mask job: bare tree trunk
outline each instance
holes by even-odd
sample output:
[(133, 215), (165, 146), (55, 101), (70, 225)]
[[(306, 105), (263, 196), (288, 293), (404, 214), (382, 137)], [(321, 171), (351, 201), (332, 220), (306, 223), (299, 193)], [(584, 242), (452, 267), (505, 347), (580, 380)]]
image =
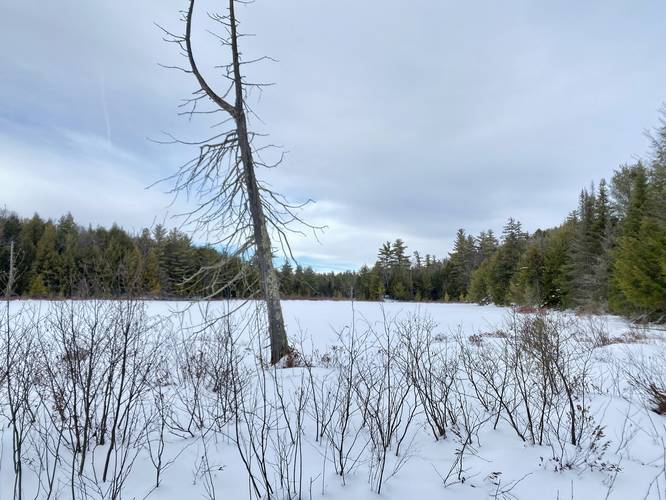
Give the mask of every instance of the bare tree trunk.
[(231, 45), (233, 56), (234, 82), (236, 93), (236, 121), (239, 144), (244, 171), (253, 226), (257, 261), (259, 266), (263, 294), (265, 299), (268, 313), (268, 325), (271, 344), (271, 363), (275, 365), (289, 350), (280, 300), (278, 277), (272, 263), (273, 258), (270, 237), (267, 230), (265, 217), (263, 212), (262, 203), (256, 178), (251, 146), (249, 140), (243, 98), (242, 77), (240, 71), (240, 61), (237, 43), (238, 38), (234, 4), (235, 0), (229, 0), (229, 4), (231, 27)]
[(262, 292), (266, 303), (268, 315), (268, 325), (271, 347), (271, 364), (277, 363), (289, 350), (281, 306), (278, 277), (273, 265), (273, 252), (264, 211), (262, 195), (255, 173), (255, 164), (246, 117), (244, 88), (238, 44), (237, 23), (235, 13), (235, 0), (229, 0), (229, 43), (232, 54), (232, 77), (235, 102), (232, 106), (226, 99), (213, 91), (199, 70), (194, 59), (191, 43), (191, 33), (192, 19), (195, 0), (190, 0), (189, 8), (186, 18), (186, 33), (184, 41), (191, 70), (205, 94), (219, 107), (232, 117), (235, 125), (235, 140), (237, 144), (247, 197), (246, 204), (250, 213), (254, 246), (256, 251), (255, 257), (259, 267)]
[(15, 262), (14, 243), (13, 239), (10, 244), (10, 249), (9, 268), (7, 281), (6, 292), (6, 297), (8, 298), (12, 295), (13, 291), (13, 287), (15, 279)]
[(280, 299), (279, 282), (272, 260), (273, 256), (270, 238), (267, 230), (255, 175), (251, 149), (247, 139), (247, 133), (244, 112), (238, 122), (238, 128), (240, 143), (241, 155), (243, 163), (248, 194), (248, 199), (253, 222), (254, 235), (256, 248), (256, 256), (259, 266), (262, 290), (266, 302), (268, 317), (268, 324), (271, 346), (271, 363), (275, 364), (288, 352), (289, 348), (284, 323)]

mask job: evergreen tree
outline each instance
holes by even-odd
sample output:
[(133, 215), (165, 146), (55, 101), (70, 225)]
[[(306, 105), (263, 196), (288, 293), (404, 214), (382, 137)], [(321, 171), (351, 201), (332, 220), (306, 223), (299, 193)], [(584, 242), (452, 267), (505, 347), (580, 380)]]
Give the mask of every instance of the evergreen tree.
[[(18, 250), (20, 257), (18, 260), (20, 266), (17, 278), (17, 284), (16, 288), (17, 294), (21, 295), (27, 293), (35, 276), (34, 264), (36, 256), (37, 245), (42, 235), (44, 228), (44, 222), (36, 213), (31, 219), (24, 221), (21, 227), (21, 232), (19, 237)], [(41, 290), (43, 296), (47, 294), (46, 289)]]
[(28, 293), (31, 297), (40, 298), (45, 298), (51, 295), (44, 281), (42, 274), (35, 274), (31, 279), (28, 288)]
[(547, 233), (543, 262), (544, 267), (543, 274), (543, 305), (551, 307), (571, 307), (571, 280), (567, 271), (571, 266), (570, 261), (571, 257), (569, 249), (571, 248), (574, 231), (572, 221), (570, 220), (558, 228), (553, 229)]
[(615, 302), (620, 312), (635, 312), (652, 319), (663, 320), (666, 313), (666, 232), (654, 217), (645, 217), (642, 222), (636, 235), (624, 234), (619, 243), (617, 257), (614, 263), (614, 277), (622, 302)]
[(476, 255), (476, 247), (474, 238), (466, 235), (464, 229), (459, 229), (456, 235), (453, 250), (449, 255), (450, 270), (449, 277), (449, 285), (446, 290), (452, 298), (461, 299), (467, 295), (472, 273), (475, 267)]
[(390, 284), (394, 262), (395, 260), (392, 246), (390, 241), (383, 243), (379, 250), (376, 265), (379, 271), (383, 281), (384, 289), (388, 289)]
[(513, 276), (510, 287), (510, 298), (513, 303), (524, 304), (532, 306), (542, 306), (545, 302), (545, 275), (544, 236), (539, 235), (527, 248), (518, 261), (517, 270)]
[(527, 241), (527, 235), (522, 231), (522, 227), (520, 222), (512, 218), (510, 218), (504, 227), (502, 237), (502, 243), (500, 247), (492, 260), (493, 264), (491, 268), (490, 293), (492, 300), (497, 304), (506, 304), (508, 301), (510, 283), (517, 268), (521, 256), (526, 247)]
[(279, 272), (279, 278), (281, 289), (281, 293), (285, 296), (294, 296), (294, 280), (293, 269), (289, 261), (290, 260), (285, 260)]
[(477, 269), (473, 272), (470, 283), (468, 298), (472, 301), (481, 304), (486, 304), (492, 302), (493, 271), (496, 265), (497, 255), (493, 254), (491, 257), (483, 261)]
[(37, 281), (31, 283), (30, 287), (32, 291), (34, 284), (42, 293), (45, 289), (48, 295), (60, 293), (61, 289), (62, 276), (60, 272), (60, 260), (56, 245), (56, 229), (52, 222), (48, 221), (45, 225), (40, 239), (37, 245), (36, 249), (34, 269)]
[(150, 296), (159, 297), (161, 293), (160, 275), (159, 264), (159, 259), (155, 248), (149, 248), (145, 256), (145, 261), (143, 273), (143, 286), (146, 293)]
[(666, 169), (664, 163), (664, 151), (666, 151), (666, 129), (662, 127), (663, 133), (653, 138), (653, 160), (649, 170), (639, 165), (635, 170), (626, 211), (626, 216), (621, 227), (621, 233), (614, 256), (612, 271), (612, 306), (614, 311), (628, 314), (639, 314), (649, 318), (663, 320), (666, 310), (666, 205), (663, 198), (666, 193)]
[(633, 288), (638, 286), (633, 277), (633, 267), (640, 254), (638, 248), (641, 243), (638, 238), (641, 224), (645, 213), (647, 197), (647, 176), (644, 168), (640, 165), (634, 172), (626, 210), (626, 215), (621, 226), (621, 233), (613, 261), (613, 273), (611, 299), (611, 308), (616, 311), (627, 312), (631, 310), (632, 305), (627, 296), (627, 291), (631, 296)]
[(492, 256), (496, 252), (499, 243), (491, 228), (487, 231), (482, 231), (477, 238), (476, 241), (477, 253), (476, 251), (477, 260), (475, 263), (475, 267), (477, 267), (484, 261)]
[(410, 269), (410, 261), (406, 251), (407, 247), (403, 240), (398, 238), (394, 242), (391, 249), (392, 260), (391, 263), (391, 276), (388, 289), (390, 296), (397, 300), (408, 300), (413, 298), (412, 289), (412, 283)]
[(571, 282), (571, 301), (574, 306), (579, 307), (592, 305), (596, 288), (595, 271), (598, 262), (600, 243), (595, 230), (596, 217), (595, 216), (596, 196), (593, 187), (590, 191), (584, 190), (580, 193), (579, 204), (574, 221), (574, 237), (570, 251), (569, 273)]

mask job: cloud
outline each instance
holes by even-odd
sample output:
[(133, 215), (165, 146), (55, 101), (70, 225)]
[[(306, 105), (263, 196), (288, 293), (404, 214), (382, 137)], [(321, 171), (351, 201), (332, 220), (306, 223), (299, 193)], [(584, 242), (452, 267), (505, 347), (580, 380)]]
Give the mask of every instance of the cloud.
[[(314, 223), (329, 226), (319, 240), (296, 238), (293, 246), (299, 258), (331, 269), (373, 262), (380, 242), (402, 236), (413, 250), (444, 256), (459, 226), (476, 233), (490, 227), (498, 232), (509, 215), (521, 219), (529, 230), (559, 223), (575, 205), (578, 191), (648, 148), (641, 131), (656, 122), (656, 110), (665, 99), (666, 66), (658, 64), (666, 37), (662, 26), (666, 5), (658, 3), (628, 4), (619, 0), (538, 4), (526, 0), (500, 3), (487, 0), (478, 3), (388, 0), (321, 2), (307, 0), (261, 1), (239, 8), (243, 30), (258, 36), (242, 39), (245, 58), (269, 54), (280, 61), (251, 68), (249, 78), (278, 83), (251, 100), (262, 121), (252, 119), (255, 130), (272, 134), (265, 141), (285, 146), (289, 156), (282, 167), (259, 175), (293, 200), (317, 199), (305, 213)], [(189, 76), (157, 66), (180, 62), (174, 47), (163, 43), (154, 21), (178, 32), (178, 13), (185, 1), (85, 2), (66, 0), (56, 3), (12, 2), (2, 30), (15, 48), (7, 54), (0, 90), (8, 98), (0, 108), (0, 131), (2, 138), (0, 198), (12, 209), (78, 211), (83, 222), (112, 220), (138, 228), (164, 213), (163, 197), (142, 187), (174, 171), (193, 151), (187, 148), (157, 146), (146, 139), (167, 130), (185, 139), (204, 137), (219, 117), (188, 120), (177, 115), (179, 102), (195, 89)], [(221, 81), (214, 67), (224, 61), (224, 51), (204, 30), (212, 27), (204, 14), (219, 5), (211, 0), (200, 0), (195, 41), (198, 56), (210, 79)]]
[(0, 185), (2, 189), (2, 202), (9, 208), (25, 216), (36, 212), (44, 217), (56, 218), (68, 212), (72, 213), (77, 221), (86, 224), (109, 226), (114, 223), (121, 224), (131, 231), (137, 231), (144, 227), (150, 227), (156, 222), (168, 221), (168, 216), (174, 209), (170, 206), (171, 198), (157, 189), (147, 190), (146, 175), (136, 175), (137, 169), (150, 170), (131, 153), (110, 145), (104, 137), (84, 134), (77, 131), (59, 130), (56, 149), (52, 145), (18, 141), (0, 133)]

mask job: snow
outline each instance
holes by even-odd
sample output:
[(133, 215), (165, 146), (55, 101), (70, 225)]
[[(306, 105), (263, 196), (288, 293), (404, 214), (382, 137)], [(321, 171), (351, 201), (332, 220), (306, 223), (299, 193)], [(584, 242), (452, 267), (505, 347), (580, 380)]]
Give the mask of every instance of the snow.
[[(408, 431), (401, 457), (389, 452), (387, 470), (399, 465), (398, 471), (383, 484), (380, 497), (388, 499), (419, 498), (481, 499), (657, 499), (666, 495), (665, 450), (666, 418), (650, 411), (646, 402), (628, 382), (627, 372), (635, 361), (665, 354), (664, 333), (659, 327), (644, 328), (640, 341), (596, 346), (592, 351), (589, 408), (596, 423), (604, 427), (604, 440), (609, 442), (602, 467), (582, 467), (561, 470), (553, 460), (554, 448), (524, 443), (503, 418), (494, 429), (492, 418), (482, 424), (463, 457), (462, 481), (454, 477), (443, 483), (462, 445), (451, 432), (446, 439), (435, 440), (420, 411)], [(311, 370), (316, 380), (333, 388), (337, 367), (317, 365), (323, 354), (334, 352), (352, 331), (382, 330), (384, 325), (414, 316), (431, 318), (436, 324), (434, 333), (447, 342), (481, 333), (485, 342), (500, 343), (493, 333), (507, 327), (515, 313), (507, 308), (466, 304), (386, 303), (332, 301), (283, 301), (283, 309), (289, 337), (305, 357), (312, 356), (316, 366)], [(189, 498), (253, 498), (247, 474), (234, 441), (231, 422), (219, 431), (195, 432), (191, 436), (167, 431), (164, 461), (170, 464), (163, 470), (161, 486), (154, 488), (155, 470), (145, 446), (138, 448), (136, 459), (118, 498), (156, 498), (170, 500)], [(307, 411), (303, 420), (301, 498), (362, 499), (377, 496), (371, 477), (370, 447), (360, 450), (361, 460), (344, 481), (334, 472), (331, 447), (322, 440), (315, 441), (315, 421)], [(252, 313), (262, 310), (258, 303), (218, 302), (204, 304), (158, 301), (144, 303), (148, 316), (155, 320), (150, 335), (164, 335), (163, 345), (170, 346), (167, 331), (185, 339), (201, 335), (202, 318), (216, 318), (230, 312), (233, 325), (250, 325), (248, 332), (260, 329)], [(283, 387), (289, 413), (309, 375), (307, 368), (266, 369), (268, 398), (275, 403), (276, 387)], [(6, 410), (1, 411), (0, 500), (13, 496), (12, 439)], [(24, 464), (24, 498), (45, 498), (45, 493), (37, 490), (36, 456), (28, 444)], [(618, 339), (634, 328), (620, 317), (577, 318), (581, 324), (591, 321), (603, 327), (610, 339)], [(62, 469), (57, 476), (57, 498), (72, 498), (68, 466), (72, 460), (63, 452)], [(12, 315), (30, 307), (40, 319), (58, 305), (49, 302), (29, 301), (10, 303)], [(243, 364), (257, 377), (257, 359), (252, 350), (259, 339), (243, 332)], [(102, 470), (108, 444), (94, 447), (87, 474), (89, 481)], [(77, 489), (75, 498), (103, 498), (111, 495), (89, 488), (85, 494)], [(470, 395), (467, 402), (479, 418), (485, 418), (481, 405)], [(288, 498), (286, 493), (278, 488), (272, 498)], [(5, 392), (0, 389), (0, 405), (6, 405)], [(556, 313), (572, 320), (572, 313)], [(272, 471), (273, 484), (280, 482)], [(286, 431), (283, 427), (269, 432)]]

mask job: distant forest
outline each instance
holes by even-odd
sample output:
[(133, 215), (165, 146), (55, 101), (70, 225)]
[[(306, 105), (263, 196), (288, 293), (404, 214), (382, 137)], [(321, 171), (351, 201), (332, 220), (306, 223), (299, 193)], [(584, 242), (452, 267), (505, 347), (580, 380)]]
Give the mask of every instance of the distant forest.
[[(608, 311), (635, 317), (663, 320), (666, 315), (666, 122), (663, 114), (661, 124), (651, 136), (652, 147), (648, 158), (616, 169), (609, 183), (604, 180), (581, 191), (577, 208), (557, 227), (528, 234), (517, 220), (509, 219), (498, 238), (491, 229), (475, 236), (458, 229), (453, 249), (445, 258), (410, 252), (402, 239), (382, 244), (375, 263), (355, 271), (321, 273), (286, 261), (279, 271), (282, 293), (285, 297), (314, 298), (350, 298), (372, 300), (460, 301)], [(242, 282), (232, 280), (242, 265), (253, 266), (212, 247), (195, 246), (187, 235), (177, 229), (167, 230), (160, 224), (135, 236), (115, 225), (109, 229), (78, 226), (70, 214), (56, 221), (44, 220), (37, 215), (25, 220), (6, 210), (0, 213), (0, 279), (9, 294), (26, 297), (76, 297), (133, 295), (158, 298), (227, 297), (249, 297), (258, 287), (252, 272)], [(7, 289), (12, 248), (15, 262), (11, 290)], [(203, 268), (215, 272), (198, 273)]]

